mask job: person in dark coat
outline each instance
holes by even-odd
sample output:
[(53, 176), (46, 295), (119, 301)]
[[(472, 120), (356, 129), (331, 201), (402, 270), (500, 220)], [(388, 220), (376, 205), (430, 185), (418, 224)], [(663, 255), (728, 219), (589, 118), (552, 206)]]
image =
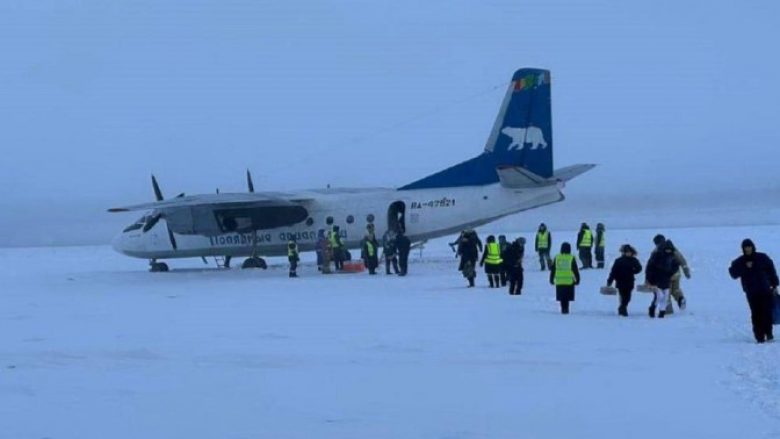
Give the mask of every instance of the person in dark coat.
[(399, 276), (406, 276), (408, 272), (408, 263), (409, 255), (411, 247), (411, 241), (406, 235), (403, 230), (399, 230), (395, 240), (395, 244), (398, 254)]
[(399, 274), (399, 271), (397, 254), (396, 233), (389, 229), (383, 236), (383, 254), (385, 262), (386, 272), (387, 276), (391, 274), (391, 266), (392, 266), (394, 274)]
[(469, 282), (469, 287), (475, 287), (476, 270), (476, 266), (481, 246), (476, 233), (472, 230), (465, 230), (462, 236), (459, 244), (457, 254), (461, 257), (459, 268), (463, 275)]
[(564, 242), (561, 246), (561, 252), (553, 260), (550, 275), (550, 284), (556, 286), (556, 300), (560, 302), (561, 310), (561, 314), (569, 314), (570, 306), (570, 302), (575, 300), (575, 286), (580, 283), (580, 274), (577, 265), (577, 260), (571, 253), (571, 246), (568, 242)]
[(318, 235), (317, 240), (315, 245), (317, 260), (318, 270), (323, 272), (323, 267), (325, 263), (325, 252), (328, 245), (328, 240), (324, 229), (318, 230)]
[(743, 254), (732, 262), (728, 272), (733, 279), (740, 279), (751, 311), (751, 317), (754, 336), (758, 343), (763, 343), (774, 339), (773, 335), (772, 320), (773, 295), (777, 293), (777, 288), (780, 283), (774, 264), (771, 258), (765, 254), (757, 252), (754, 243), (749, 239), (745, 239), (742, 243), (742, 250)]
[(675, 256), (673, 246), (664, 242), (657, 251), (653, 252), (646, 266), (646, 275), (648, 284), (655, 288), (654, 299), (648, 311), (650, 317), (655, 317), (656, 307), (659, 311), (658, 318), (664, 318), (673, 276), (680, 270), (680, 264)]
[(368, 232), (364, 237), (361, 243), (361, 256), (368, 270), (370, 275), (375, 275), (378, 264), (378, 254), (377, 254), (379, 246), (374, 233)]
[(502, 256), (505, 267), (507, 271), (510, 295), (521, 295), (524, 281), (523, 263), (525, 239), (521, 237), (510, 244)]
[(289, 278), (297, 278), (297, 267), (300, 260), (298, 248), (297, 244), (295, 240), (289, 240), (288, 243), (288, 250), (289, 272)]
[(621, 256), (614, 262), (607, 281), (607, 285), (610, 286), (615, 282), (620, 296), (620, 304), (617, 312), (621, 316), (627, 317), (627, 307), (631, 299), (631, 295), (635, 285), (635, 276), (642, 271), (642, 266), (636, 257), (636, 251), (630, 244), (625, 244), (620, 248)]
[[(502, 260), (503, 260), (503, 256), (506, 251), (509, 247), (510, 244), (507, 240), (505, 235), (498, 235), (498, 241), (500, 252), (502, 256)], [(500, 266), (500, 282), (501, 286), (506, 286), (508, 279), (508, 273), (506, 265), (503, 261)]]
[(602, 223), (598, 223), (596, 228), (595, 249), (595, 257), (598, 269), (602, 269), (605, 268), (605, 258), (606, 236), (605, 225)]

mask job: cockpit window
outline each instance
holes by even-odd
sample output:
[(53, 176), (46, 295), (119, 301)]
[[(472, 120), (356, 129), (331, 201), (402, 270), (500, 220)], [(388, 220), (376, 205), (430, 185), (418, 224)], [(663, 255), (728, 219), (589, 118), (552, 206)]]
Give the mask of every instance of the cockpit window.
[(137, 220), (132, 224), (124, 229), (123, 232), (124, 233), (136, 230), (141, 229), (147, 221), (151, 216), (146, 215), (142, 217)]
[(127, 227), (123, 230), (123, 234), (124, 233), (140, 229), (143, 227), (143, 224), (139, 223), (135, 223)]

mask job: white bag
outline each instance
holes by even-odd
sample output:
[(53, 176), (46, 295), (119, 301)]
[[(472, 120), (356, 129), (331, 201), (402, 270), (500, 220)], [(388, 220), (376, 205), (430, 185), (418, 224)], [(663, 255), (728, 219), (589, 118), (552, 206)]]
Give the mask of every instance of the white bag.
[(638, 292), (647, 293), (654, 293), (656, 292), (656, 288), (652, 286), (645, 284), (640, 284), (636, 288)]
[(617, 288), (610, 286), (602, 286), (600, 289), (600, 293), (603, 295), (616, 295), (618, 291)]

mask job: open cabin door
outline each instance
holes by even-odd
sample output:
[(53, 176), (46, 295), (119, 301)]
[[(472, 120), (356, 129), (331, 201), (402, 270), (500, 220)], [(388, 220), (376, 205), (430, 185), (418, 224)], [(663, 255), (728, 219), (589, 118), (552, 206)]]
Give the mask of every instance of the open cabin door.
[(405, 212), (406, 214), (406, 204), (402, 201), (396, 201), (391, 203), (388, 209), (388, 230), (395, 232), (406, 232)]

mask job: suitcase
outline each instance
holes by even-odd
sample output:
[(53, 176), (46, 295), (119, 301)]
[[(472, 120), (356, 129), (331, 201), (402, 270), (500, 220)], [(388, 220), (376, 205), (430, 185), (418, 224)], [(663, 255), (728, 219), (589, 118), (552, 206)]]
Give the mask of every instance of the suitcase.
[(600, 293), (603, 295), (616, 295), (618, 291), (617, 288), (610, 286), (602, 286), (600, 289)]

